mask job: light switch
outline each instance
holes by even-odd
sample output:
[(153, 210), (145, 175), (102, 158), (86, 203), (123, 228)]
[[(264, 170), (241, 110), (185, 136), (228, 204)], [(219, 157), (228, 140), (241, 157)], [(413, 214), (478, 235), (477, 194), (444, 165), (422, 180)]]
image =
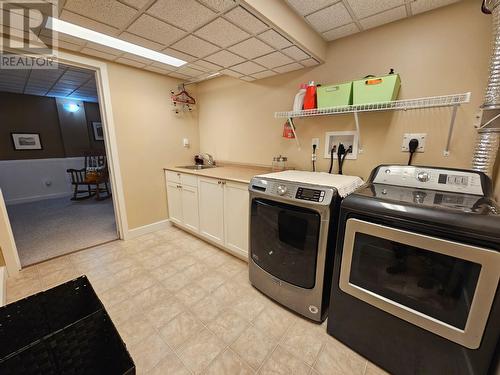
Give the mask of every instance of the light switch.
[(189, 148), (190, 146), (190, 142), (188, 138), (183, 138), (183, 145), (185, 148)]

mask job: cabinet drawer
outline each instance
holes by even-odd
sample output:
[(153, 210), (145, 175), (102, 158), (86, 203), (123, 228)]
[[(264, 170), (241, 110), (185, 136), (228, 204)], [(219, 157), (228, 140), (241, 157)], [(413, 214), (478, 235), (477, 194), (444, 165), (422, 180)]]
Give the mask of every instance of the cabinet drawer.
[(180, 179), (180, 181), (183, 186), (185, 185), (193, 187), (197, 187), (198, 185), (198, 177), (193, 175), (187, 174), (181, 174)]
[(166, 171), (166, 180), (170, 182), (179, 183), (180, 185), (181, 181), (181, 173), (172, 171)]

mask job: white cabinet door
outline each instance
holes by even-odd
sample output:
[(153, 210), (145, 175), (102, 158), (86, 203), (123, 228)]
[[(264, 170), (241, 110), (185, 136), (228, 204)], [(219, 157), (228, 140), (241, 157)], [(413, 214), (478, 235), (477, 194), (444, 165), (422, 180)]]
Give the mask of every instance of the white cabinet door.
[(223, 185), (221, 180), (206, 178), (198, 178), (199, 204), (200, 233), (215, 242), (222, 244), (224, 243), (224, 222), (223, 218), (224, 212), (224, 192)]
[(231, 250), (246, 255), (248, 254), (248, 232), (249, 210), (249, 197), (248, 186), (245, 184), (225, 182), (224, 187), (224, 220), (225, 246)]
[(182, 187), (182, 203), (183, 225), (192, 230), (198, 232), (199, 228), (199, 220), (198, 197), (198, 188), (184, 185)]
[(167, 196), (169, 216), (170, 220), (175, 223), (180, 224), (182, 223), (182, 190), (181, 185), (173, 182), (167, 182)]

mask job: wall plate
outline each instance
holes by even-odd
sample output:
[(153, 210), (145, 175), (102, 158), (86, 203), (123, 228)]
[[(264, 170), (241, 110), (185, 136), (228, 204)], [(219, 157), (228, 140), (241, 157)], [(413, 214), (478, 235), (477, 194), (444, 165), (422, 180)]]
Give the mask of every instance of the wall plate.
[(325, 149), (324, 158), (330, 159), (330, 152), (333, 146), (334, 148), (335, 146), (334, 159), (337, 159), (337, 155), (336, 151), (340, 143), (342, 143), (346, 149), (352, 146), (352, 152), (347, 154), (346, 159), (357, 159), (358, 151), (358, 133), (355, 131), (337, 131), (335, 132), (329, 132), (325, 133)]
[(427, 136), (427, 134), (425, 133), (405, 133), (403, 137), (401, 149), (402, 152), (409, 152), (409, 143), (411, 139), (417, 139), (419, 142), (416, 152), (420, 152), (421, 153), (425, 151), (425, 144)]

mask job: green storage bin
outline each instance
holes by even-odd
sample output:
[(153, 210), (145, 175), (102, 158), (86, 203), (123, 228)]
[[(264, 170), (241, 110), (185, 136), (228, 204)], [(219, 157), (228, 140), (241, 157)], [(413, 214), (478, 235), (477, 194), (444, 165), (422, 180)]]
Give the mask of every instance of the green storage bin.
[(337, 84), (338, 85), (321, 86), (317, 88), (317, 108), (326, 108), (339, 106), (343, 106), (352, 104), (352, 81), (347, 83)]
[(400, 78), (398, 74), (390, 74), (390, 75), (379, 77), (371, 77), (353, 81), (353, 105), (363, 104), (385, 102), (396, 100), (398, 95), (401, 84)]

